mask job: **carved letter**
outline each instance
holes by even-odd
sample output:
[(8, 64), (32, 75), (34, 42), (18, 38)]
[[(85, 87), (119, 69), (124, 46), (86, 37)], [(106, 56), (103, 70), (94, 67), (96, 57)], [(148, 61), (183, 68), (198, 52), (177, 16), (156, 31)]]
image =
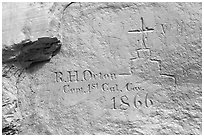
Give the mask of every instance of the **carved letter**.
[(65, 90), (70, 86), (68, 85), (64, 85), (63, 88), (64, 93), (67, 93), (68, 90)]
[(86, 81), (91, 79), (92, 77), (92, 72), (89, 70), (85, 70), (83, 73), (84, 80), (86, 80)]
[(102, 83), (102, 87), (103, 91), (108, 91), (108, 83), (104, 83), (103, 85)]
[(74, 71), (73, 73), (75, 74), (70, 74), (73, 72), (71, 71), (67, 71), (68, 73), (68, 80), (71, 82), (75, 81), (79, 81), (78, 76), (78, 71)]
[(130, 85), (131, 87), (132, 83), (127, 83), (126, 85), (126, 89), (129, 91), (131, 91)]
[(56, 75), (55, 74), (56, 78), (56, 82), (63, 82), (63, 77), (62, 79), (63, 73), (61, 72), (54, 72)]
[(110, 76), (112, 80), (115, 79), (116, 79), (116, 74), (114, 73), (110, 73)]

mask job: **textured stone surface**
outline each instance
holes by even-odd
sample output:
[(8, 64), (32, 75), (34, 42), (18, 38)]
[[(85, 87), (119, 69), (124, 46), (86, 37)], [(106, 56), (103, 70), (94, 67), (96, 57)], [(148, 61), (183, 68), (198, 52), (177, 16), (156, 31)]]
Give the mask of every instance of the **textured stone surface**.
[[(152, 135), (159, 134), (202, 134), (202, 44), (201, 40), (202, 28), (202, 8), (201, 3), (77, 3), (3, 3), (3, 25), (2, 34), (3, 44), (2, 101), (2, 127), (3, 134), (125, 134)], [(57, 54), (55, 50), (60, 50)], [(31, 66), (32, 62), (36, 64)]]

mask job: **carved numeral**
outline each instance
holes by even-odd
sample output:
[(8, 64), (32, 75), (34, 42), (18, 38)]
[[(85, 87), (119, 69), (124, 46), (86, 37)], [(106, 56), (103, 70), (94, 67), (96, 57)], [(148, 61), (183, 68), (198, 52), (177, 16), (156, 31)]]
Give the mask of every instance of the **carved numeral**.
[[(152, 105), (153, 105), (153, 101), (150, 99), (148, 99), (148, 92), (145, 97), (145, 106), (148, 107)], [(150, 102), (150, 104), (147, 103)]]
[[(128, 107), (130, 107), (129, 103), (125, 101), (128, 101), (128, 97), (125, 95), (123, 95), (123, 97), (122, 95), (120, 99), (122, 104), (120, 106), (121, 109), (124, 110), (128, 109)], [(121, 107), (125, 105), (127, 107), (123, 108), (125, 107)]]
[[(138, 99), (137, 95), (134, 96), (133, 104), (136, 109), (140, 109), (138, 108), (143, 107), (149, 108), (152, 104), (153, 106), (153, 101), (150, 99), (148, 99), (148, 93), (147, 93), (144, 99), (144, 102)], [(123, 110), (127, 110), (130, 106), (130, 105), (128, 101), (129, 100), (128, 96), (124, 95), (120, 97), (120, 108), (117, 108)], [(117, 109), (116, 107), (116, 97), (114, 97), (111, 99), (113, 102), (113, 109)]]
[(137, 99), (137, 95), (135, 95), (134, 100), (134, 104), (135, 108), (139, 108), (139, 106), (142, 106), (142, 102), (141, 101)]
[(113, 109), (116, 109), (116, 101), (114, 96), (111, 100), (113, 100)]

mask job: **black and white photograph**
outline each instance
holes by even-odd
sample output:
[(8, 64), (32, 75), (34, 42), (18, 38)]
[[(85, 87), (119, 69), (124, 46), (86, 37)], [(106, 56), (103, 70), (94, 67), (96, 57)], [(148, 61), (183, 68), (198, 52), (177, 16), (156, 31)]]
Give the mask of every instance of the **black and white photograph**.
[(81, 2), (67, 1), (61, 1), (40, 2), (1, 2), (2, 6), (2, 71), (2, 102), (2, 135), (202, 135), (202, 2), (149, 2), (127, 1)]

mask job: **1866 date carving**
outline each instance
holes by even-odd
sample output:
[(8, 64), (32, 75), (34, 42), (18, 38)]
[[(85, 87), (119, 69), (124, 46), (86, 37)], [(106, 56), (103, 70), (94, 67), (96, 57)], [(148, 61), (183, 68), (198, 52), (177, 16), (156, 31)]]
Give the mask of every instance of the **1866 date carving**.
[[(130, 107), (132, 106), (137, 109), (141, 108), (139, 107), (144, 107), (148, 108), (153, 105), (153, 101), (150, 99), (149, 98), (148, 93), (146, 93), (145, 98), (139, 98), (136, 93), (136, 96), (135, 94), (133, 100), (129, 100), (129, 97), (126, 95), (124, 95), (119, 98), (114, 97), (111, 99), (113, 107), (111, 108), (113, 109), (117, 109), (126, 110)], [(117, 105), (119, 101), (120, 106), (119, 104), (117, 107), (116, 103)], [(117, 100), (118, 102), (116, 102)]]

